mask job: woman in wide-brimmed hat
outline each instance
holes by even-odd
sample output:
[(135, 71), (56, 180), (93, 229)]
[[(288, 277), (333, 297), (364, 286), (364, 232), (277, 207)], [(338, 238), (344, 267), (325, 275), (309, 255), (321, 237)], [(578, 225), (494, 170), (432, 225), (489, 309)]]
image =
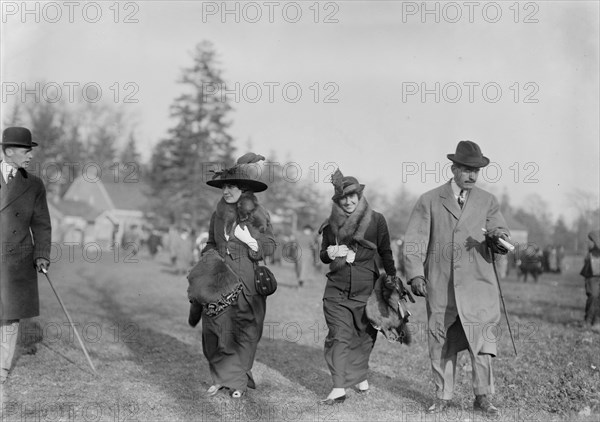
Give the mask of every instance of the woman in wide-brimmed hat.
[(388, 280), (385, 285), (393, 286), (397, 281), (395, 268), (387, 224), (382, 214), (372, 210), (363, 194), (364, 186), (354, 177), (344, 177), (338, 168), (331, 179), (335, 189), (331, 214), (321, 228), (323, 238), (320, 253), (321, 261), (330, 265), (323, 300), (324, 315), (329, 329), (325, 344), (325, 358), (333, 379), (333, 388), (327, 397), (321, 403), (331, 405), (345, 400), (345, 388), (356, 386), (359, 392), (367, 392), (369, 388), (367, 377), (369, 357), (375, 343), (377, 332), (368, 321), (365, 311), (367, 301), (379, 276), (379, 271), (375, 260), (376, 254), (380, 255)]
[[(228, 272), (232, 270), (241, 282), (240, 290), (228, 296), (228, 303), (210, 304), (203, 304), (192, 300), (189, 323), (194, 326), (202, 319), (202, 334), (203, 352), (209, 363), (212, 383), (206, 394), (211, 397), (224, 388), (229, 389), (232, 398), (241, 398), (248, 388), (255, 388), (255, 383), (251, 372), (258, 343), (262, 335), (266, 306), (266, 297), (257, 294), (254, 282), (254, 263), (273, 253), (275, 244), (268, 212), (259, 204), (254, 194), (268, 189), (266, 184), (251, 177), (255, 172), (252, 165), (265, 158), (259, 155), (248, 153), (239, 159), (235, 166), (217, 173), (207, 184), (213, 187), (222, 189), (223, 195), (211, 217), (207, 244), (201, 254), (206, 255), (214, 255), (215, 249), (224, 260)], [(194, 283), (192, 270), (190, 283)]]

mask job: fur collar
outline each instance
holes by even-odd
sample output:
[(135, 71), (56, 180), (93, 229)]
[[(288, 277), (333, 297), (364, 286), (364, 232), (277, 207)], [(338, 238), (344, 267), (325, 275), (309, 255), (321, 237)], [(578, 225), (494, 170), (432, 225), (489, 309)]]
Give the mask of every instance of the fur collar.
[(217, 216), (224, 221), (225, 229), (228, 233), (232, 233), (236, 223), (243, 225), (247, 225), (251, 230), (251, 234), (255, 228), (260, 233), (265, 233), (270, 222), (270, 218), (267, 211), (259, 204), (257, 199), (253, 192), (245, 191), (240, 197), (236, 203), (232, 204), (227, 203), (222, 197), (218, 203), (216, 209)]
[[(377, 249), (376, 245), (364, 238), (365, 233), (372, 220), (372, 209), (363, 195), (359, 201), (355, 210), (352, 214), (348, 215), (344, 211), (335, 201), (332, 205), (332, 210), (329, 218), (324, 225), (330, 225), (337, 244), (344, 244), (356, 251), (358, 244), (368, 249)], [(338, 257), (329, 265), (332, 271), (339, 269), (345, 265), (345, 257)]]
[(365, 233), (372, 219), (372, 209), (363, 195), (359, 201), (355, 210), (352, 214), (348, 215), (344, 211), (336, 202), (333, 202), (331, 214), (328, 220), (330, 226), (338, 244), (343, 244), (355, 248), (357, 244), (370, 249), (377, 249), (374, 244), (364, 239)]

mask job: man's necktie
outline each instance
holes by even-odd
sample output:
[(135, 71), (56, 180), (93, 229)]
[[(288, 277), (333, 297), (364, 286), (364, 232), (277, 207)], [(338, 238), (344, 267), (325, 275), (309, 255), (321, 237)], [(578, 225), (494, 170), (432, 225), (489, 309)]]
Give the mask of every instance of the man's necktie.
[(11, 169), (10, 171), (7, 178), (7, 184), (13, 180), (14, 178), (13, 172)]
[(461, 190), (457, 200), (460, 207), (462, 209), (465, 202), (465, 190)]

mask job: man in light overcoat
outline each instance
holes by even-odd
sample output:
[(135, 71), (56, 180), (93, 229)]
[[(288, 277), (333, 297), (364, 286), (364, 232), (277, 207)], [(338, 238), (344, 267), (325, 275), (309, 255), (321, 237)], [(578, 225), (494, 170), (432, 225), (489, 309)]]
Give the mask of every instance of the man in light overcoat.
[(475, 395), (474, 410), (480, 411), (489, 416), (496, 416), (499, 410), (490, 402), (489, 395), (494, 394), (494, 387), (491, 360), (497, 354), (496, 343), (500, 318), (500, 309), (498, 287), (493, 268), (491, 248), (497, 253), (507, 253), (497, 239), (509, 239), (509, 234), (497, 200), (493, 195), (475, 186), (480, 168), (489, 164), (489, 159), (483, 156), (478, 145), (470, 141), (460, 141), (454, 154), (447, 154), (452, 163), (453, 178), (445, 184), (422, 195), (413, 209), (407, 228), (404, 247), (406, 274), (414, 294), (426, 297), (429, 352), (436, 389), (436, 400), (428, 409), (428, 413), (443, 412), (450, 404), (453, 397), (456, 371), (457, 353), (466, 349), (471, 356), (473, 371), (472, 383)]
[(1, 241), (0, 258), (0, 379), (3, 384), (6, 380), (12, 363), (17, 340), (20, 319), (39, 316), (39, 304), (37, 272), (49, 266), (51, 238), (51, 226), (46, 196), (46, 191), (42, 180), (26, 171), (32, 159), (32, 148), (36, 146), (28, 129), (20, 127), (9, 127), (3, 131), (2, 144), (3, 158), (0, 162), (0, 237)]

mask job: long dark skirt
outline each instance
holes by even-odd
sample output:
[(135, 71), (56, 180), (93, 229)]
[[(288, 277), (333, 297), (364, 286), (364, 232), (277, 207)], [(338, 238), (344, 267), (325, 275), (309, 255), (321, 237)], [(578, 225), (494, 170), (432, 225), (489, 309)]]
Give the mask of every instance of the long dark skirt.
[(217, 384), (234, 390), (245, 391), (248, 387), (255, 388), (254, 382), (251, 371), (258, 343), (262, 335), (263, 325), (266, 309), (266, 297), (258, 295), (247, 295), (245, 291), (239, 296), (237, 303), (227, 308), (227, 310), (217, 317), (202, 316), (202, 332), (203, 352), (209, 363), (213, 384)]
[(377, 332), (367, 320), (365, 312), (366, 303), (349, 300), (324, 299), (323, 304), (324, 314), (329, 331), (325, 343), (324, 353), (326, 362), (332, 375), (334, 388), (348, 388), (367, 379), (369, 358), (375, 343)]

